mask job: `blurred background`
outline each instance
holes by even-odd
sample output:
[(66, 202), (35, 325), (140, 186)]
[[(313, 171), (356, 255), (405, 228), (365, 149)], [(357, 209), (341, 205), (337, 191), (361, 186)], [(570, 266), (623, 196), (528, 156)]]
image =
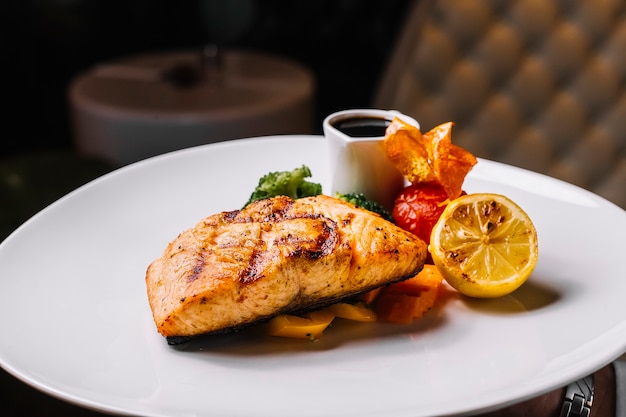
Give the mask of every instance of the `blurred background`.
[(6, 133), (0, 147), (0, 158), (34, 150), (72, 148), (72, 134), (68, 110), (67, 89), (73, 78), (97, 64), (133, 54), (196, 48), (200, 49), (204, 44), (215, 43), (222, 47), (265, 52), (290, 59), (306, 67), (313, 73), (316, 82), (314, 127), (321, 131), (321, 120), (326, 114), (340, 109), (370, 105), (374, 88), (398, 30), (401, 26), (408, 0), (319, 0), (313, 1), (259, 0), (195, 0), (173, 3), (162, 0), (6, 0), (0, 5), (2, 66), (4, 84), (3, 93), (7, 109), (3, 117)]
[[(201, 49), (208, 44), (217, 44), (221, 50), (237, 50), (263, 53), (290, 61), (308, 72), (314, 83), (311, 95), (311, 123), (302, 131), (288, 133), (321, 133), (321, 122), (328, 113), (348, 108), (370, 107), (376, 85), (403, 21), (410, 0), (322, 0), (308, 1), (270, 0), (193, 0), (175, 3), (162, 0), (7, 0), (0, 3), (0, 49), (2, 53), (2, 96), (5, 102), (2, 118), (5, 132), (0, 145), (0, 241), (24, 221), (51, 202), (80, 185), (126, 162), (107, 160), (100, 155), (76, 157), (76, 136), (73, 127), (69, 96), (70, 87), (77, 78), (101, 64), (140, 54), (165, 54), (173, 51)], [(117, 119), (97, 131), (113, 129)], [(97, 129), (92, 125), (86, 136), (95, 135)], [(260, 134), (285, 133), (259, 129)]]

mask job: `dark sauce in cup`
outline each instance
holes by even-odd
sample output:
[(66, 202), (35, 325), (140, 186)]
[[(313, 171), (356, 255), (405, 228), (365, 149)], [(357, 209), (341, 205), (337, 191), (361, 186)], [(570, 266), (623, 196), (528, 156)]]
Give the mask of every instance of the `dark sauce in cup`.
[(355, 118), (341, 119), (331, 123), (333, 127), (350, 137), (381, 137), (385, 135), (386, 128), (391, 122), (388, 120), (382, 118), (366, 117), (353, 117)]

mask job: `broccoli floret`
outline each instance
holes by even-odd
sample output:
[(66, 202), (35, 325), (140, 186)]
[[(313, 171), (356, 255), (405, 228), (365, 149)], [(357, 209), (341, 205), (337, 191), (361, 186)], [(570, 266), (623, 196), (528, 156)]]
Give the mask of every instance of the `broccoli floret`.
[(312, 175), (310, 168), (305, 165), (301, 167), (290, 171), (271, 172), (261, 177), (255, 189), (244, 207), (255, 201), (281, 195), (287, 196), (296, 199), (305, 197), (318, 195), (322, 193), (322, 185), (304, 180)]
[(377, 202), (367, 199), (363, 193), (342, 193), (336, 192), (335, 197), (342, 200), (350, 203), (358, 207), (371, 211), (380, 215), (385, 219), (393, 223), (394, 221), (392, 215), (382, 205)]

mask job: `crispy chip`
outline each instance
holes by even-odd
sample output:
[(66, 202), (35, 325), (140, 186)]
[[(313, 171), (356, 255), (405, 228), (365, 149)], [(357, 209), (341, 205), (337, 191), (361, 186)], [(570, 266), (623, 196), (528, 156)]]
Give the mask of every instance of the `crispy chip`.
[(451, 137), (452, 122), (443, 123), (423, 135), (416, 127), (395, 118), (387, 129), (384, 144), (385, 151), (388, 157), (400, 172), (412, 183), (432, 183), (440, 185), (446, 192), (451, 200), (461, 195), (463, 183), (466, 175), (477, 162), (474, 155), (462, 148), (452, 144)]
[(435, 180), (433, 172), (430, 167), (428, 149), (421, 133), (415, 126), (405, 123), (396, 117), (387, 128), (384, 143), (385, 151), (388, 157), (400, 172), (412, 183), (419, 182), (430, 182)]

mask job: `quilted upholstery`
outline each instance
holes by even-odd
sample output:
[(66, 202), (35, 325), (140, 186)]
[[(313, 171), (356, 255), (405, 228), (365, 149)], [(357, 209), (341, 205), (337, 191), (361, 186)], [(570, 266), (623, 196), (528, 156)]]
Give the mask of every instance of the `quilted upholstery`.
[(622, 0), (424, 0), (416, 2), (405, 24), (373, 103), (375, 107), (400, 110), (416, 118), (425, 131), (444, 121), (454, 121), (453, 141), (479, 156), (548, 174), (586, 188), (626, 208), (626, 2)]

